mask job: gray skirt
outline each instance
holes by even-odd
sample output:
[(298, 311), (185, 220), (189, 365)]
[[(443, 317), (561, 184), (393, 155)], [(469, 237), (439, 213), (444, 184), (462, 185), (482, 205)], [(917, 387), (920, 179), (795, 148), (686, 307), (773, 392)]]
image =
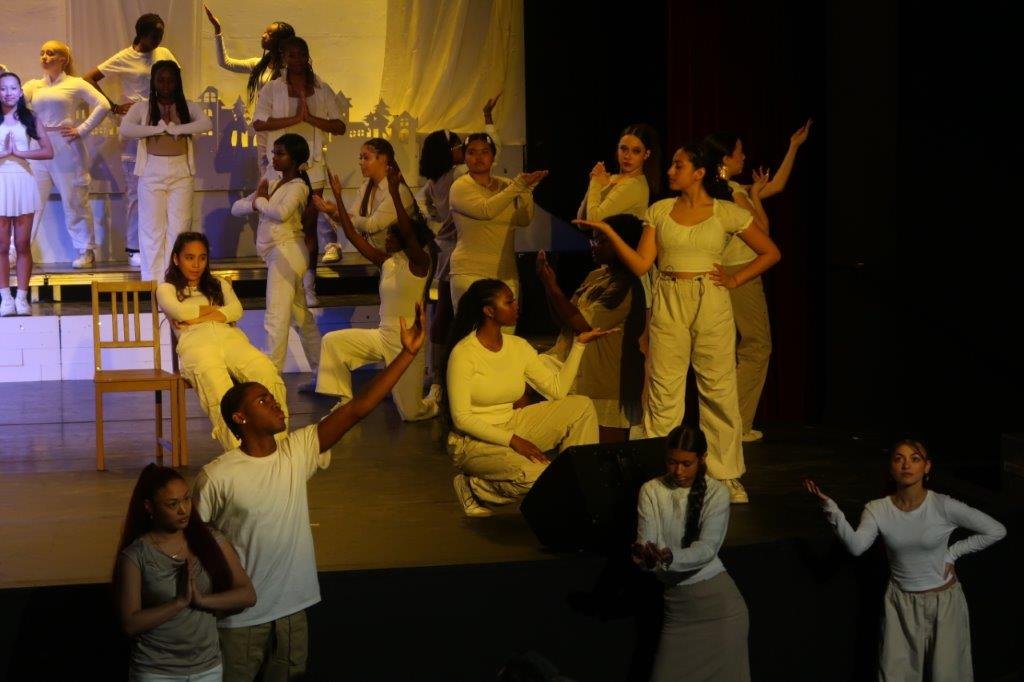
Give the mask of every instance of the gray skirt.
[(688, 585), (666, 586), (664, 593), (664, 620), (652, 677), (652, 682), (666, 682), (675, 680), (729, 682), (749, 682), (748, 639), (749, 620), (746, 604), (730, 576), (724, 571), (711, 579)]

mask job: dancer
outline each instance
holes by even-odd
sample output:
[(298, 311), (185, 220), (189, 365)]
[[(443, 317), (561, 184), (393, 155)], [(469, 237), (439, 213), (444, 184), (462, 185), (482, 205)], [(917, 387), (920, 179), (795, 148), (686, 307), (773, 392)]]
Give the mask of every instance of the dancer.
[(293, 432), (279, 442), (274, 437), (285, 430), (284, 414), (267, 388), (255, 383), (238, 384), (226, 393), (220, 406), (225, 421), (242, 442), (239, 448), (226, 453), (204, 466), (193, 485), (200, 516), (207, 520), (241, 548), (241, 563), (250, 573), (260, 602), (254, 607), (219, 621), (225, 680), (270, 680), (299, 679), (305, 671), (308, 651), (305, 609), (320, 600), (306, 483), (318, 470), (330, 466), (331, 448), (387, 395), (420, 351), (425, 337), (425, 314), (422, 306), (417, 304), (413, 325), (407, 329), (404, 318), (399, 322), (403, 351), (348, 403), (316, 423)]
[(257, 251), (267, 264), (267, 287), (264, 325), (267, 336), (267, 351), (277, 370), (283, 370), (287, 351), (289, 323), (293, 319), (303, 348), (314, 374), (319, 364), (321, 337), (315, 319), (308, 309), (302, 286), (303, 277), (308, 268), (308, 253), (303, 239), (302, 217), (309, 202), (310, 188), (307, 173), (300, 169), (307, 163), (310, 151), (305, 138), (295, 133), (287, 133), (274, 140), (272, 160), (273, 168), (281, 177), (272, 181), (262, 178), (256, 192), (235, 202), (232, 207), (232, 214), (241, 217), (254, 213), (260, 214), (256, 237)]
[[(32, 232), (36, 233), (42, 220), (51, 190), (55, 187), (60, 195), (67, 229), (78, 255), (72, 262), (72, 268), (86, 268), (94, 266), (96, 246), (93, 216), (89, 205), (90, 161), (83, 137), (89, 135), (110, 111), (110, 106), (98, 91), (81, 78), (76, 76), (70, 47), (61, 41), (49, 40), (42, 45), (39, 55), (44, 77), (26, 82), (24, 86), (26, 101), (31, 105), (39, 124), (46, 133), (54, 150), (53, 160), (30, 161), (38, 185), (41, 208), (35, 215)], [(83, 105), (90, 111), (84, 120), (76, 125), (76, 112)]]
[(457, 241), (450, 260), (450, 285), (453, 308), (457, 310), (459, 300), (473, 282), (489, 278), (502, 280), (516, 297), (519, 291), (519, 281), (515, 258), (514, 231), (516, 227), (528, 226), (533, 218), (533, 190), (549, 172), (545, 170), (521, 173), (513, 180), (491, 174), (497, 148), (492, 138), (486, 133), (474, 133), (466, 138), (465, 155), (468, 173), (451, 183), (450, 206), (457, 233)]
[[(178, 61), (170, 50), (161, 46), (164, 34), (164, 23), (159, 15), (150, 13), (141, 15), (135, 23), (135, 35), (131, 46), (121, 50), (87, 73), (83, 78), (107, 99), (114, 114), (125, 115), (135, 103), (144, 101), (150, 96), (152, 67), (158, 61)], [(138, 232), (138, 180), (135, 168), (138, 142), (135, 138), (122, 141), (121, 161), (123, 174), (125, 209), (126, 213), (125, 246), (131, 267), (141, 267), (141, 262)], [(98, 83), (108, 76), (119, 82), (122, 102), (116, 102), (104, 94)]]
[(208, 527), (200, 518), (181, 474), (170, 468), (149, 464), (142, 470), (131, 496), (118, 549), (113, 580), (123, 631), (132, 638), (129, 678), (133, 680), (193, 680), (203, 682), (219, 682), (223, 669), (217, 633), (217, 616), (227, 612), (237, 612), (257, 604), (257, 594), (230, 541), (219, 532)]
[[(263, 56), (239, 59), (229, 57), (224, 42), (220, 22), (208, 6), (204, 5), (204, 11), (213, 28), (219, 66), (229, 71), (249, 74), (246, 91), (248, 106), (252, 107), (258, 93), (266, 83), (281, 76), (284, 71), (284, 63), (281, 46), (284, 41), (295, 36), (294, 28), (290, 24), (280, 21), (273, 22), (267, 26), (261, 36), (260, 43)], [(269, 169), (269, 157), (264, 151), (268, 146), (268, 132), (262, 131), (256, 133), (256, 145), (261, 178)]]
[[(553, 317), (562, 330), (555, 344), (542, 358), (555, 360), (559, 366), (566, 358), (572, 346), (572, 336), (594, 328), (622, 328), (623, 332), (598, 339), (589, 344), (583, 355), (571, 393), (589, 397), (593, 401), (599, 424), (601, 442), (622, 442), (627, 440), (630, 426), (639, 423), (641, 415), (640, 397), (643, 384), (643, 358), (638, 343), (645, 324), (645, 299), (641, 280), (622, 263), (603, 234), (595, 232), (591, 244), (592, 256), (599, 267), (589, 273), (570, 300), (562, 291), (544, 251), (538, 253), (537, 272)], [(633, 215), (621, 214), (607, 217), (607, 221), (631, 248), (637, 248), (644, 224)]]
[[(549, 462), (546, 452), (558, 446), (559, 452), (574, 445), (598, 443), (599, 437), (597, 417), (589, 397), (567, 395), (574, 380), (586, 343), (618, 331), (595, 328), (578, 335), (562, 367), (557, 371), (542, 361), (527, 340), (501, 331), (515, 326), (519, 308), (511, 289), (499, 279), (481, 279), (471, 284), (460, 301), (449, 337), (443, 393), (451, 424), (446, 447), (460, 473), (453, 480), (456, 495), (467, 517), (490, 516), (493, 512), (481, 503), (500, 505), (512, 503), (527, 493)], [(527, 382), (550, 400), (513, 410), (513, 404), (524, 394)]]
[(657, 133), (650, 125), (639, 123), (628, 126), (622, 131), (616, 151), (619, 172), (615, 174), (608, 173), (603, 162), (598, 162), (591, 171), (588, 190), (578, 210), (577, 218), (598, 221), (615, 214), (631, 214), (643, 220), (646, 215), (651, 195), (659, 196), (661, 187), (661, 156)]
[[(321, 348), (321, 362), (317, 378), (317, 392), (339, 396), (339, 406), (353, 399), (351, 373), (354, 369), (376, 362), (389, 363), (402, 351), (399, 322), (400, 317), (411, 317), (416, 306), (424, 301), (431, 271), (431, 259), (426, 247), (434, 236), (424, 221), (415, 229), (402, 203), (400, 188), (406, 186), (399, 169), (393, 165), (388, 174), (387, 185), (397, 216), (397, 224), (389, 228), (384, 250), (377, 249), (355, 229), (343, 205), (337, 206), (317, 196), (312, 197), (316, 207), (342, 226), (345, 235), (360, 253), (380, 269), (379, 296), (380, 300), (379, 327), (375, 330), (350, 328), (332, 332), (323, 337)], [(422, 349), (391, 392), (395, 406), (404, 421), (417, 421), (432, 418), (438, 413), (437, 394), (439, 387), (426, 397), (422, 394), (425, 369), (424, 353)], [(339, 178), (331, 173), (330, 180), (335, 197), (341, 197), (342, 187)]]
[[(879, 680), (931, 680), (935, 682), (969, 682), (973, 677), (968, 610), (966, 600), (955, 570), (955, 562), (965, 555), (980, 551), (1005, 537), (1006, 529), (997, 520), (948, 496), (931, 491), (926, 484), (933, 465), (924, 446), (917, 441), (906, 439), (895, 443), (890, 455), (891, 494), (866, 504), (857, 530), (853, 530), (838, 505), (811, 480), (804, 481), (806, 489), (821, 501), (829, 523), (838, 537), (851, 553), (860, 556), (881, 535), (890, 564), (890, 581), (885, 594), (879, 663)], [(950, 535), (960, 527), (977, 533), (949, 545)]]
[[(731, 305), (727, 292), (768, 269), (781, 258), (777, 247), (762, 230), (747, 230), (753, 219), (750, 212), (733, 204), (727, 184), (716, 174), (716, 160), (703, 146), (689, 145), (677, 150), (668, 173), (670, 188), (681, 193), (677, 197), (652, 204), (638, 249), (631, 249), (605, 221), (573, 221), (604, 233), (623, 263), (639, 276), (647, 272), (657, 258), (660, 273), (655, 283), (647, 361), (648, 393), (642, 428), (648, 437), (664, 436), (683, 421), (686, 373), (692, 361), (697, 378), (701, 427), (709, 441), (708, 470), (713, 477), (726, 483), (733, 503), (746, 503), (749, 497), (738, 478), (745, 472), (741, 441), (741, 422), (736, 391), (735, 335)], [(726, 273), (719, 263), (729, 235), (738, 234), (759, 256), (736, 274)]]
[[(377, 249), (383, 249), (388, 229), (397, 221), (397, 210), (391, 198), (392, 193), (389, 187), (389, 169), (397, 166), (394, 148), (388, 141), (382, 138), (372, 138), (362, 145), (359, 156), (359, 168), (364, 179), (357, 193), (358, 198), (358, 208), (353, 207), (348, 209), (350, 219), (354, 227)], [(411, 189), (403, 185), (399, 190), (402, 204), (407, 214), (412, 215), (418, 211)]]
[(236, 447), (239, 443), (220, 416), (220, 400), (234, 382), (256, 381), (269, 388), (287, 416), (286, 389), (280, 374), (270, 359), (251, 344), (245, 334), (234, 324), (242, 317), (243, 309), (228, 279), (212, 276), (209, 267), (209, 242), (204, 234), (196, 232), (182, 232), (176, 239), (163, 282), (157, 287), (157, 298), (161, 309), (171, 322), (173, 331), (178, 338), (177, 351), (182, 376), (195, 387), (202, 408), (212, 423), (212, 438), (219, 441), (226, 451)]
[[(345, 123), (341, 120), (335, 90), (314, 73), (307, 43), (301, 38), (293, 36), (281, 42), (281, 48), (286, 69), (285, 74), (269, 82), (260, 90), (252, 125), (257, 132), (295, 133), (301, 135), (306, 141), (311, 153), (307, 169), (311, 192), (318, 196), (322, 195), (327, 182), (324, 150), (331, 134), (340, 135), (346, 131)], [(315, 290), (315, 272), (318, 250), (317, 224), (318, 213), (310, 202), (302, 216), (304, 240), (308, 253), (308, 269), (303, 275), (303, 286), (308, 305), (317, 305)], [(337, 245), (335, 232), (325, 222), (321, 237), (326, 243), (334, 245), (332, 252), (338, 257), (326, 262), (340, 259), (340, 249)], [(269, 159), (272, 151), (269, 147), (262, 151)]]
[(140, 216), (139, 225), (139, 244), (141, 252), (141, 279), (154, 280), (165, 270), (169, 254), (178, 234), (191, 229), (196, 166), (192, 136), (212, 130), (213, 124), (197, 103), (185, 101), (180, 68), (175, 61), (157, 61), (153, 66), (149, 99), (134, 104), (122, 121), (120, 132), (123, 137), (140, 139), (134, 171), (139, 178), (138, 191)]
[[(764, 434), (752, 426), (766, 378), (772, 346), (770, 325), (762, 278), (758, 276), (729, 291), (737, 332), (737, 386), (741, 416), (743, 421), (743, 442), (760, 441)], [(769, 229), (769, 220), (762, 204), (763, 200), (784, 190), (793, 167), (798, 149), (807, 139), (812, 121), (808, 121), (791, 136), (789, 148), (774, 177), (769, 180), (769, 173), (763, 169), (754, 170), (752, 186), (744, 186), (732, 180), (743, 171), (745, 157), (741, 140), (732, 133), (716, 133), (707, 137), (704, 143), (720, 158), (719, 175), (728, 182), (733, 194), (733, 200), (754, 215), (756, 225), (767, 233)], [(742, 240), (730, 239), (722, 258), (723, 267), (730, 275), (739, 272), (758, 256)]]
[(0, 127), (0, 253), (7, 253), (12, 236), (15, 244), (17, 289), (16, 296), (12, 299), (10, 289), (10, 263), (8, 258), (0, 258), (0, 316), (29, 315), (28, 289), (33, 264), (31, 250), (31, 230), (34, 213), (40, 209), (39, 191), (30, 161), (52, 159), (54, 154), (49, 137), (40, 127), (23, 94), (20, 78), (10, 71), (0, 74), (0, 111), (3, 117)]
[(658, 682), (673, 680), (712, 680), (745, 681), (750, 679), (748, 652), (749, 617), (745, 601), (717, 555), (725, 539), (729, 521), (730, 493), (726, 486), (707, 475), (707, 440), (699, 429), (683, 425), (674, 428), (667, 437), (666, 474), (645, 483), (641, 488), (638, 503), (637, 541), (633, 547), (633, 560), (643, 568), (654, 571), (664, 584), (664, 619), (651, 680)]
[[(469, 171), (464, 162), (464, 147), (461, 138), (451, 130), (438, 130), (431, 133), (424, 139), (420, 154), (419, 175), (426, 180), (422, 192), (422, 202), (432, 230), (436, 236), (434, 240), (436, 257), (434, 283), (437, 293), (437, 303), (431, 317), (430, 341), (432, 356), (432, 368), (438, 368), (442, 363), (441, 355), (454, 312), (450, 294), (450, 257), (456, 243), (456, 230), (449, 204), (450, 188), (455, 179)], [(486, 101), (483, 110), (486, 132), (490, 135), (496, 146), (495, 157), (500, 153), (500, 143), (493, 119), (493, 110), (502, 93)]]

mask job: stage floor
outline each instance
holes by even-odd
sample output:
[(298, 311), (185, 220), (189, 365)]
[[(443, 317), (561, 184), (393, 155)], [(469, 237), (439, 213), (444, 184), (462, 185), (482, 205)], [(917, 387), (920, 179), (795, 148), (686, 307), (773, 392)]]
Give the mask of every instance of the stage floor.
[[(5, 551), (0, 559), (0, 588), (95, 583), (109, 580), (113, 554), (132, 486), (139, 470), (155, 456), (147, 434), (153, 431), (150, 399), (125, 393), (106, 397), (107, 472), (95, 471), (93, 389), (90, 380), (4, 384), (6, 409), (0, 414), (0, 533)], [(339, 571), (543, 560), (554, 556), (539, 546), (517, 509), (509, 506), (490, 519), (465, 519), (451, 489), (452, 467), (442, 445), (443, 428), (439, 420), (404, 424), (388, 400), (334, 447), (331, 467), (318, 473), (309, 484), (310, 513), (320, 571)], [(754, 544), (796, 537), (823, 538), (829, 535), (818, 511), (800, 485), (802, 476), (812, 475), (853, 515), (865, 500), (878, 496), (884, 473), (884, 456), (871, 436), (839, 435), (818, 429), (780, 426), (769, 430), (766, 440), (745, 448), (748, 473), (744, 478), (752, 503), (733, 507), (727, 546)], [(188, 391), (189, 478), (220, 452), (193, 392)], [(332, 406), (332, 398), (299, 394), (295, 388), (309, 379), (309, 375), (286, 374), (293, 429), (314, 422)], [(991, 498), (991, 493), (958, 480), (964, 499)], [(357, 385), (372, 376), (370, 372), (356, 372)]]

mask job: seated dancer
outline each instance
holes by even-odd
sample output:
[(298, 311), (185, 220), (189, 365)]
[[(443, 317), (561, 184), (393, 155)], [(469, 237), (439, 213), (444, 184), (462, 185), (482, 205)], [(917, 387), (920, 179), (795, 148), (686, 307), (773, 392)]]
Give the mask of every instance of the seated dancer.
[[(508, 504), (525, 495), (549, 462), (546, 452), (558, 446), (560, 451), (574, 445), (596, 443), (599, 437), (597, 418), (591, 400), (584, 396), (568, 396), (586, 344), (618, 330), (591, 329), (578, 335), (560, 371), (543, 362), (525, 339), (502, 332), (502, 327), (515, 327), (519, 307), (510, 288), (502, 280), (482, 279), (471, 284), (460, 301), (449, 337), (444, 392), (451, 424), (446, 447), (460, 471), (452, 483), (466, 516), (490, 516), (492, 511), (480, 503)], [(514, 410), (513, 405), (524, 393), (527, 383), (551, 399)]]
[[(544, 356), (563, 363), (572, 347), (572, 335), (588, 331), (594, 327), (607, 328), (621, 327), (624, 332), (595, 340), (585, 349), (571, 393), (590, 397), (594, 404), (600, 426), (601, 442), (621, 442), (626, 440), (631, 426), (640, 423), (644, 367), (639, 342), (645, 324), (645, 297), (642, 281), (622, 263), (603, 234), (595, 231), (591, 238), (592, 255), (599, 267), (589, 273), (571, 299), (567, 298), (558, 285), (555, 274), (543, 251), (538, 253), (537, 270), (551, 313), (563, 329), (556, 343)], [(631, 248), (637, 247), (643, 228), (643, 222), (632, 214), (618, 214), (604, 219)]]
[(157, 289), (157, 299), (161, 309), (171, 322), (173, 332), (178, 338), (177, 350), (180, 372), (195, 388), (202, 408), (212, 423), (212, 437), (228, 450), (238, 447), (238, 441), (222, 419), (220, 412), (220, 400), (234, 382), (257, 381), (269, 388), (287, 416), (286, 389), (280, 374), (269, 358), (253, 346), (245, 335), (235, 324), (243, 314), (242, 307), (232, 288), (229, 280), (211, 275), (209, 267), (209, 242), (204, 234), (196, 232), (180, 233), (173, 245), (171, 259), (162, 282)]
[(401, 353), (352, 400), (318, 422), (295, 431), (279, 441), (276, 436), (285, 430), (285, 414), (268, 389), (257, 383), (240, 383), (226, 392), (220, 407), (225, 422), (242, 443), (204, 466), (194, 482), (195, 503), (202, 518), (222, 532), (239, 550), (242, 566), (248, 571), (260, 600), (254, 607), (219, 621), (225, 680), (292, 680), (304, 677), (308, 653), (308, 628), (304, 609), (320, 601), (314, 546), (310, 525), (307, 482), (318, 470), (330, 466), (331, 448), (385, 397), (420, 352), (426, 335), (424, 307), (417, 303), (414, 324), (409, 328), (400, 320)]
[[(838, 506), (810, 480), (805, 481), (806, 489), (820, 500), (828, 521), (841, 541), (852, 554), (861, 555), (881, 536), (890, 563), (890, 581), (884, 597), (879, 663), (879, 680), (967, 682), (973, 679), (969, 618), (966, 600), (955, 569), (955, 562), (961, 557), (984, 549), (1005, 537), (1006, 528), (993, 518), (948, 496), (932, 491), (925, 486), (933, 465), (924, 446), (917, 441), (906, 439), (896, 443), (890, 455), (890, 494), (865, 504), (858, 528), (854, 531)], [(959, 528), (976, 532), (950, 545), (950, 535)]]
[(684, 425), (675, 427), (667, 436), (666, 474), (645, 483), (641, 489), (638, 502), (637, 542), (633, 546), (634, 561), (643, 568), (654, 571), (664, 584), (664, 619), (651, 680), (657, 682), (692, 680), (726, 680), (740, 682), (749, 680), (748, 640), (749, 620), (747, 607), (742, 596), (717, 555), (725, 539), (730, 515), (730, 492), (724, 484), (707, 475), (707, 441), (700, 430)]
[[(321, 362), (317, 378), (317, 392), (340, 396), (339, 406), (352, 399), (352, 370), (374, 362), (390, 362), (402, 351), (398, 320), (403, 316), (411, 316), (417, 304), (424, 301), (431, 271), (431, 259), (425, 247), (434, 236), (423, 220), (413, 224), (402, 202), (399, 189), (406, 185), (399, 169), (393, 165), (389, 171), (387, 185), (397, 216), (397, 223), (388, 229), (384, 250), (377, 249), (357, 231), (343, 205), (338, 206), (314, 195), (313, 201), (317, 208), (342, 226), (345, 235), (361, 254), (380, 268), (379, 296), (380, 300), (379, 325), (377, 329), (344, 329), (332, 332), (323, 337), (321, 348)], [(425, 365), (422, 349), (392, 391), (393, 403), (404, 421), (416, 421), (435, 417), (438, 411), (436, 392), (425, 398), (423, 392)], [(341, 197), (342, 187), (337, 175), (330, 174), (331, 188), (336, 197)]]

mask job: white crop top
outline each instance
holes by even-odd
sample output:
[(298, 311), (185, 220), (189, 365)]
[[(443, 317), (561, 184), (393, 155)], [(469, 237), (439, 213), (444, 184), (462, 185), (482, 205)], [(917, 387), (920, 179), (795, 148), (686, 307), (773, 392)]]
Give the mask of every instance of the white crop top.
[(699, 223), (690, 226), (679, 224), (670, 215), (676, 199), (665, 199), (650, 205), (645, 223), (656, 229), (657, 267), (662, 272), (705, 272), (713, 269), (714, 264), (722, 262), (722, 256), (727, 242), (730, 237), (746, 229), (753, 221), (752, 213), (728, 201), (714, 200), (712, 216)]

